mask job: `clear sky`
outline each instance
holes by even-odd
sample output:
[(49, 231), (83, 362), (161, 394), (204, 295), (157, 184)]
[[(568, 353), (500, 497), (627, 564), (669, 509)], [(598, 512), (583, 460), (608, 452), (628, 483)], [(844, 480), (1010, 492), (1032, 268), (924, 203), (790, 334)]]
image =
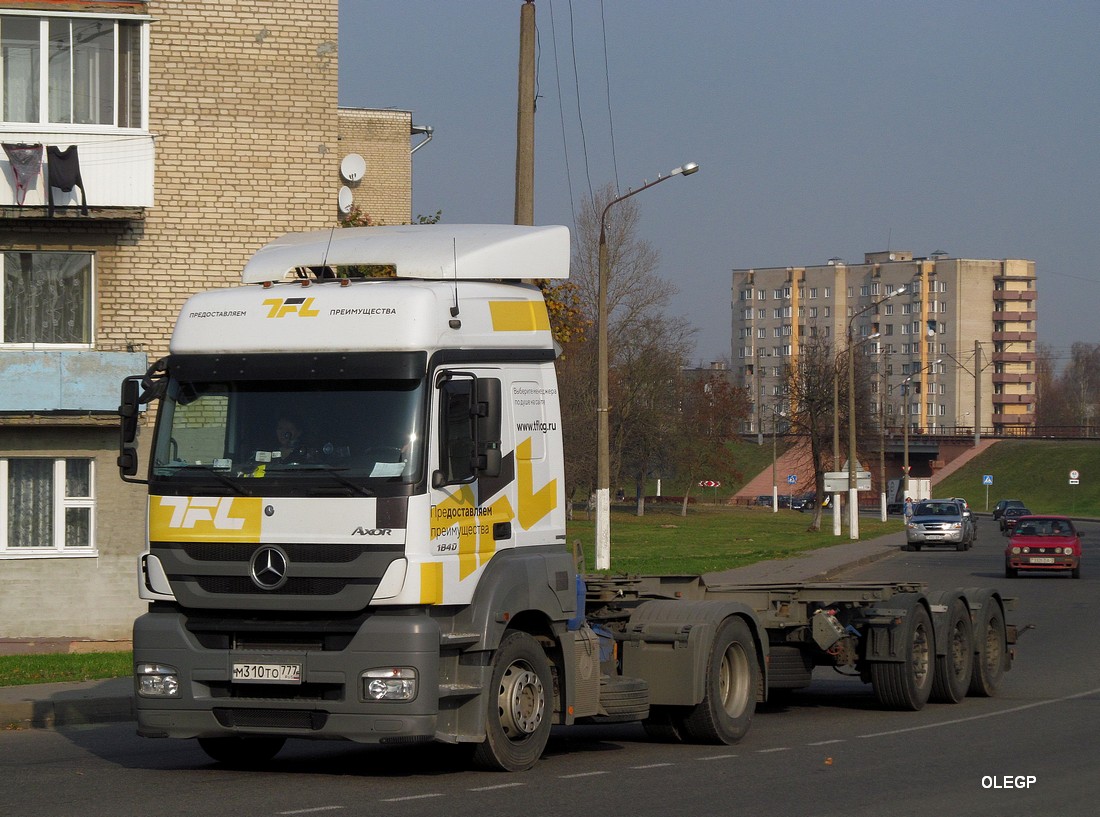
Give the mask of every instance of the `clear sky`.
[[(624, 193), (689, 160), (702, 170), (638, 194), (642, 236), (661, 253), (660, 273), (680, 289), (669, 310), (694, 322), (699, 331), (694, 363), (730, 356), (730, 271), (735, 268), (820, 264), (833, 257), (860, 263), (865, 252), (896, 248), (924, 257), (940, 249), (957, 258), (1031, 258), (1037, 263), (1039, 340), (1064, 358), (1073, 342), (1100, 343), (1100, 131), (1100, 2), (1079, 1), (768, 2), (665, 0), (538, 0), (538, 102), (536, 120), (535, 223), (570, 225), (583, 197), (611, 181)], [(446, 222), (511, 222), (513, 215), (520, 0), (340, 0), (340, 105), (411, 110), (414, 124), (434, 127), (435, 139), (413, 157), (413, 214), (442, 213)]]

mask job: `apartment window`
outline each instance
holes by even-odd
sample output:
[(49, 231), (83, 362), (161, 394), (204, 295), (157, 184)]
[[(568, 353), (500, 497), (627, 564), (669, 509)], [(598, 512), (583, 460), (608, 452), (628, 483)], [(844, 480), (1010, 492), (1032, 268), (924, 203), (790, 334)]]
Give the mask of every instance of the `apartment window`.
[(782, 336), (781, 327), (777, 326), (773, 328), (773, 337), (778, 338)]
[(902, 314), (907, 315), (912, 314), (913, 311), (912, 304), (905, 303), (907, 304), (902, 304)]
[(818, 291), (816, 287), (812, 287), (809, 291), (809, 295), (810, 299), (816, 299), (818, 296)]
[(766, 309), (759, 309), (757, 315), (758, 319), (763, 320), (767, 318), (767, 313)]
[(0, 458), (0, 556), (94, 555), (94, 463), (91, 459), (77, 458), (50, 459), (46, 458)]
[(823, 291), (823, 297), (827, 299), (831, 297), (831, 287), (825, 287)]
[(871, 294), (869, 285), (862, 285), (860, 289), (860, 297), (867, 297)]
[(0, 345), (11, 346), (88, 346), (92, 343), (91, 306), (93, 259), (92, 253), (31, 252), (13, 251), (2, 253), (2, 276), (0, 280)]
[(757, 300), (767, 300), (766, 290), (760, 288), (757, 293)]
[(818, 307), (810, 307), (809, 312), (809, 318), (818, 318)]
[(827, 318), (831, 317), (831, 307), (827, 306), (825, 307), (824, 308), (824, 313), (823, 317)]
[(779, 289), (775, 289), (773, 292), (773, 298), (780, 301), (783, 297), (783, 290)]
[(144, 108), (143, 35), (144, 22), (111, 18), (19, 15), (0, 15), (0, 119), (6, 122), (44, 124), (108, 126), (118, 128), (142, 128)]
[(892, 316), (894, 313), (894, 308), (893, 304), (886, 304), (882, 306), (885, 316)]

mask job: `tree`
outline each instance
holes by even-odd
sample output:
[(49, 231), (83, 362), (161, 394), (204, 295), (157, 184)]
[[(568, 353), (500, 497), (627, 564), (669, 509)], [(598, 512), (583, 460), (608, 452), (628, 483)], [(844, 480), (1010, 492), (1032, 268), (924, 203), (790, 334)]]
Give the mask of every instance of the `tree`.
[[(802, 345), (797, 362), (788, 372), (786, 416), (791, 433), (802, 436), (807, 442), (815, 481), (815, 490), (818, 497), (824, 496), (824, 472), (833, 470), (833, 440), (835, 415), (839, 439), (839, 464), (848, 459), (849, 400), (847, 368), (850, 356), (854, 367), (857, 449), (879, 448), (878, 419), (871, 410), (875, 357), (864, 354), (861, 344), (855, 344), (851, 350), (842, 350), (840, 354), (823, 337), (813, 336)], [(820, 530), (821, 502), (815, 508), (810, 530)], [(887, 396), (879, 394), (879, 401)], [(834, 416), (834, 400), (837, 408)]]
[(677, 472), (686, 482), (680, 514), (685, 517), (691, 489), (698, 477), (711, 478), (731, 471), (727, 445), (739, 437), (741, 425), (749, 416), (751, 408), (748, 394), (745, 389), (734, 386), (728, 375), (728, 370), (715, 370), (700, 376), (691, 376), (684, 378), (680, 389), (681, 399), (676, 445), (674, 451)]
[[(658, 253), (637, 235), (639, 212), (634, 198), (616, 203), (606, 219), (608, 270), (607, 305), (608, 310), (610, 467), (613, 483), (629, 476), (641, 498), (644, 481), (653, 469), (670, 460), (671, 435), (679, 405), (676, 396), (679, 370), (691, 349), (694, 330), (685, 320), (665, 315), (665, 308), (676, 289), (656, 274)], [(566, 482), (570, 496), (580, 484), (591, 490), (595, 483), (595, 443), (597, 384), (595, 339), (569, 339), (558, 365), (566, 443)], [(598, 298), (600, 217), (607, 203), (617, 196), (609, 184), (583, 206), (578, 218), (571, 268), (571, 281), (576, 287), (577, 321), (586, 328), (596, 323)]]

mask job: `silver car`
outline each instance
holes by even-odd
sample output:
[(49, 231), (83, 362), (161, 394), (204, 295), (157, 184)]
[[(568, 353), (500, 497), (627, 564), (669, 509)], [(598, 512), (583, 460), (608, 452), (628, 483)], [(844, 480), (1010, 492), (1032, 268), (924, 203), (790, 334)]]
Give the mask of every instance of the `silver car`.
[(953, 545), (958, 552), (968, 549), (973, 543), (975, 536), (973, 521), (960, 502), (954, 499), (940, 500), (924, 500), (916, 504), (913, 514), (906, 526), (907, 550), (918, 551), (925, 545)]

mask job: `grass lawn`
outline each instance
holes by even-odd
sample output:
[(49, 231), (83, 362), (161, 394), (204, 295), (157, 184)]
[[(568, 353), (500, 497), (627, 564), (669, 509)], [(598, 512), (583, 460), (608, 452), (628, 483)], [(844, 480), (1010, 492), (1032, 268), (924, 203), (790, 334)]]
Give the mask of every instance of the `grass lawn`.
[(8, 655), (0, 656), (0, 686), (14, 686), (30, 684), (64, 682), (75, 682), (131, 675), (132, 669), (132, 652), (102, 653)]
[[(611, 572), (619, 573), (660, 574), (699, 574), (738, 567), (764, 560), (792, 557), (806, 551), (850, 541), (847, 536), (847, 526), (842, 537), (833, 536), (831, 510), (824, 510), (821, 532), (808, 531), (813, 515), (784, 509), (776, 513), (764, 507), (735, 507), (698, 504), (690, 506), (686, 517), (680, 516), (680, 506), (649, 503), (642, 518), (635, 515), (633, 505), (613, 505), (611, 527)], [(585, 511), (578, 511), (567, 527), (568, 541), (580, 540), (584, 552), (587, 571), (595, 570), (594, 523)], [(884, 522), (876, 518), (860, 516), (860, 539), (866, 539), (903, 530), (899, 516)]]

